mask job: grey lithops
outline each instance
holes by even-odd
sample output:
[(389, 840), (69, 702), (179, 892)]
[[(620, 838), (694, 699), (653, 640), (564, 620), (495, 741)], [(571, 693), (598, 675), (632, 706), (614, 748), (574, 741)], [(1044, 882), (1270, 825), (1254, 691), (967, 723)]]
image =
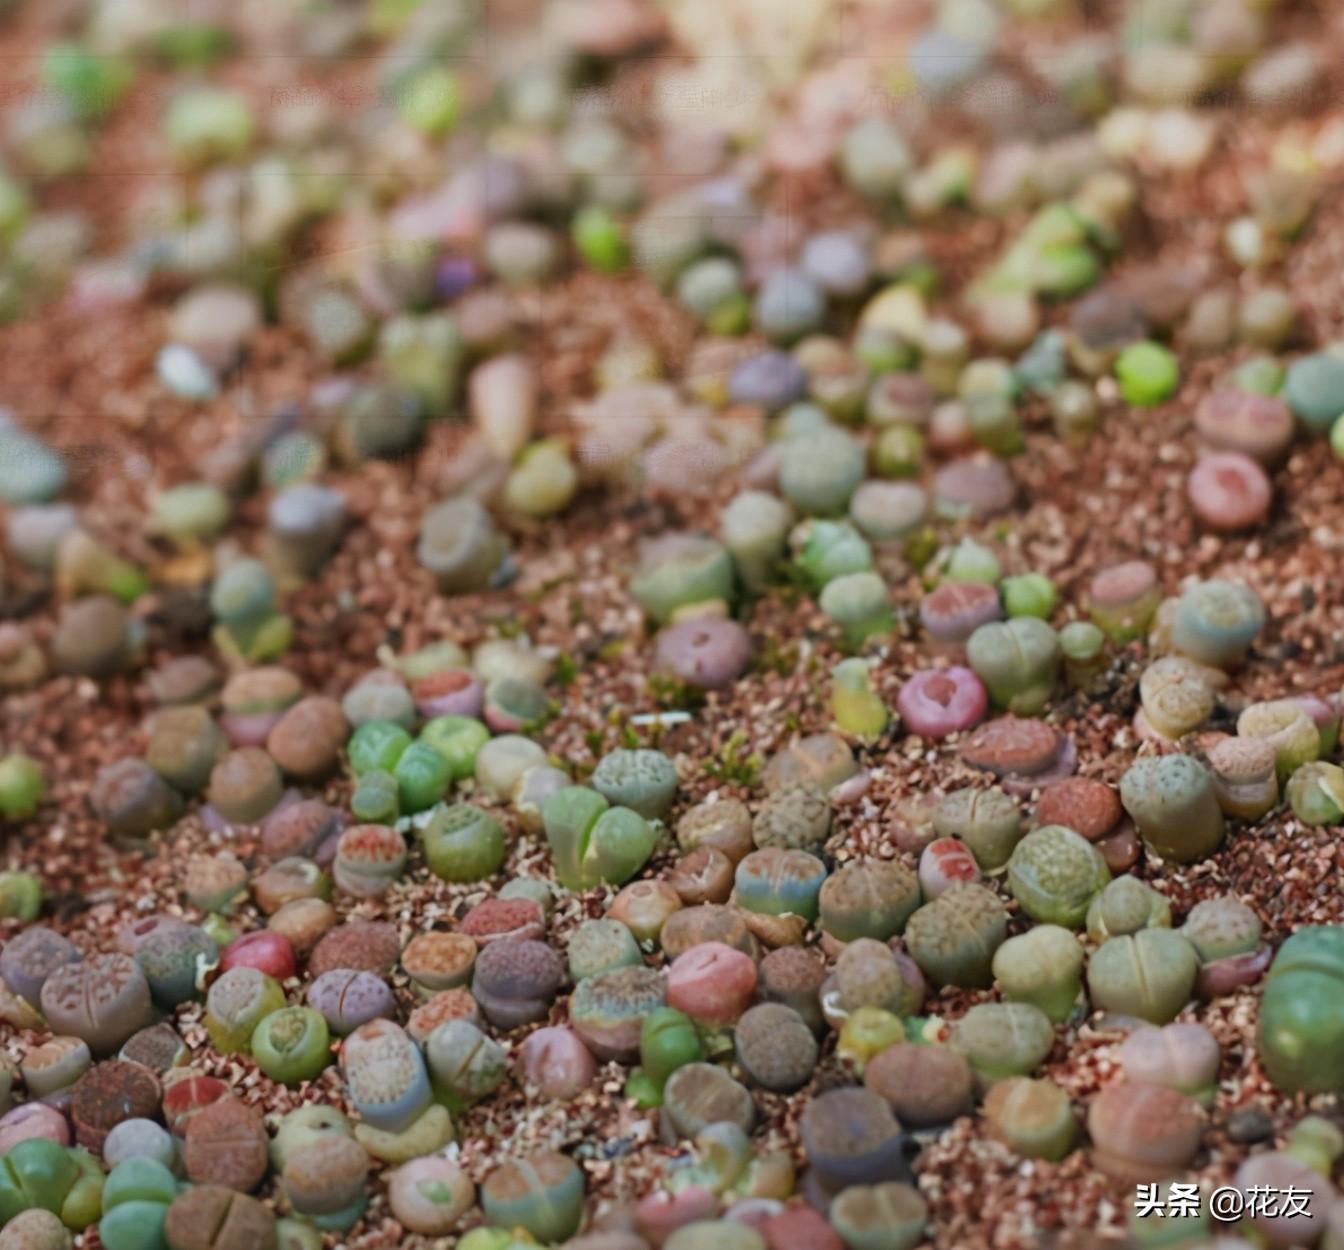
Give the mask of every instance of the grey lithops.
[(953, 886), (934, 901), (918, 909), (907, 923), (905, 937), (907, 949), (920, 968), (933, 982), (969, 988), (988, 988), (992, 981), (992, 961), (995, 952), (1007, 937), (1007, 914), (1003, 904), (993, 892), (983, 886), (969, 883)]
[(619, 749), (604, 756), (592, 774), (591, 785), (611, 804), (632, 809), (647, 819), (664, 819), (670, 810), (679, 783), (675, 767), (663, 752), (647, 749)]
[(933, 818), (934, 829), (941, 837), (958, 836), (971, 851), (983, 872), (995, 872), (1005, 867), (1022, 834), (1022, 817), (1017, 802), (999, 787), (984, 789), (963, 788), (945, 795), (939, 802)]
[(984, 1003), (973, 1007), (954, 1025), (952, 1044), (965, 1055), (982, 1086), (986, 1087), (1001, 1079), (1028, 1074), (1036, 1069), (1053, 1048), (1054, 1030), (1049, 1018), (1035, 1006), (1024, 1002)]
[(817, 852), (824, 846), (830, 831), (831, 811), (826, 797), (814, 786), (805, 783), (781, 787), (768, 795), (753, 820), (753, 839), (757, 847), (775, 846)]

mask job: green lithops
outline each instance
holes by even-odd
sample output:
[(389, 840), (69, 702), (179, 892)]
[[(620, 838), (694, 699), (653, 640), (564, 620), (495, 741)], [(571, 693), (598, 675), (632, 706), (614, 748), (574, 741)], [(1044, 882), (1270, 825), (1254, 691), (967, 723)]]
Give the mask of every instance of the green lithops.
[(1259, 739), (1268, 743), (1274, 751), (1276, 772), (1280, 782), (1286, 782), (1299, 767), (1319, 758), (1321, 743), (1319, 730), (1305, 709), (1296, 701), (1284, 699), (1252, 704), (1243, 710), (1237, 720), (1237, 734), (1242, 737)]
[(966, 649), (969, 665), (983, 681), (995, 706), (1021, 716), (1036, 715), (1043, 710), (1055, 687), (1062, 657), (1058, 636), (1053, 628), (1044, 621), (1032, 616), (1021, 616), (1002, 622), (990, 622), (977, 628), (968, 640)]
[(459, 803), (449, 805), (437, 804), (419, 831), (427, 865), (442, 880), (455, 883), (476, 882), (492, 875), (502, 866), (507, 853), (507, 845), (502, 827), (494, 817), (471, 804)]
[(1302, 766), (1291, 777), (1286, 788), (1286, 796), (1294, 815), (1305, 824), (1311, 826), (1344, 823), (1344, 767), (1319, 760)]
[(1049, 825), (1033, 830), (1016, 847), (1009, 861), (1007, 876), (1010, 891), (1025, 913), (1034, 920), (1071, 928), (1081, 928), (1093, 899), (1110, 881), (1110, 873), (1099, 851), (1081, 835), (1062, 825)]
[[(871, 673), (868, 661), (859, 657), (852, 657), (838, 663), (832, 672), (830, 704), (837, 728), (843, 732), (869, 741), (880, 736), (887, 727), (890, 717), (889, 709), (872, 687)], [(829, 584), (835, 586), (849, 579), (843, 578)], [(858, 573), (855, 577), (866, 576)]]
[(1344, 1091), (1344, 926), (1307, 926), (1286, 939), (1275, 958), (1266, 980), (1260, 1010), (1257, 1045), (1260, 1062), (1276, 1088), (1284, 1094)]
[(1169, 929), (1151, 927), (1132, 934), (1109, 939), (1093, 954), (1087, 970), (1088, 990), (1094, 1006), (1100, 1009), (1161, 1024), (1171, 1021), (1191, 999), (1199, 969), (1199, 958), (1194, 947), (1184, 936)]
[(1061, 1023), (1073, 1014), (1081, 998), (1084, 957), (1082, 945), (1071, 931), (1056, 925), (1042, 924), (1004, 942), (994, 954), (991, 970), (1005, 1000), (1030, 1003), (1054, 1022)]
[(1037, 1008), (1026, 1002), (984, 1003), (974, 1006), (953, 1026), (952, 1045), (964, 1054), (982, 1087), (986, 1088), (1003, 1079), (1029, 1074), (1041, 1064), (1054, 1046), (1054, 1028), (1049, 1018)]
[(997, 786), (984, 789), (963, 788), (945, 795), (939, 802), (933, 817), (933, 829), (942, 837), (958, 837), (970, 849), (982, 871), (992, 873), (1005, 868), (1022, 835), (1022, 816), (1017, 801)]
[(1170, 619), (1170, 644), (1175, 651), (1198, 662), (1216, 668), (1230, 668), (1241, 662), (1266, 619), (1266, 612), (1258, 596), (1245, 584), (1216, 580), (1196, 584), (1184, 592), (1176, 603)]
[(622, 884), (639, 871), (652, 852), (657, 840), (657, 833), (645, 818), (630, 808), (613, 806), (598, 792), (585, 787), (567, 786), (546, 799), (541, 808), (545, 834), (553, 853), (557, 877), (568, 889), (584, 889), (604, 882)]
[(998, 896), (985, 887), (970, 882), (951, 887), (933, 901), (915, 910), (907, 923), (905, 937), (907, 950), (922, 972), (935, 983), (970, 988), (988, 988), (993, 982), (992, 963), (995, 952), (1007, 938), (1007, 913)]
[(1178, 863), (1190, 863), (1206, 857), (1218, 847), (1224, 835), (1224, 817), (1208, 770), (1192, 757), (1184, 755), (1165, 755), (1137, 760), (1122, 777), (1120, 788), (1121, 801), (1150, 851)]
[(679, 610), (695, 605), (710, 604), (725, 605), (732, 600), (734, 581), (733, 560), (726, 549), (714, 539), (694, 534), (669, 534), (648, 543), (643, 550), (639, 565), (629, 584), (630, 593), (653, 620), (661, 624), (672, 618)]
[(661, 820), (667, 816), (675, 796), (678, 783), (677, 773), (672, 761), (660, 751), (648, 749), (619, 749), (604, 756), (591, 776), (592, 787), (611, 804), (630, 808), (648, 820)]
[(1089, 937), (1099, 944), (1110, 938), (1137, 932), (1142, 929), (1157, 927), (1170, 928), (1172, 923), (1171, 907), (1164, 895), (1135, 877), (1123, 876), (1112, 881), (1093, 900), (1088, 910), (1086, 924)]
[(840, 429), (822, 428), (810, 434), (789, 439), (780, 449), (779, 486), (786, 499), (804, 515), (829, 516), (842, 514), (848, 506), (850, 497), (864, 478), (865, 458), (863, 447)]

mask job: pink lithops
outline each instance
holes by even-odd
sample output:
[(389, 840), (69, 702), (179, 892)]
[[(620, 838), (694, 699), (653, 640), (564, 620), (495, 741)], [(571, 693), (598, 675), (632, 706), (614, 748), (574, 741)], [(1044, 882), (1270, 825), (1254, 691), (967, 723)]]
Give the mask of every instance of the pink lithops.
[(562, 1027), (543, 1027), (529, 1035), (519, 1053), (521, 1071), (527, 1083), (537, 1087), (544, 1098), (555, 1100), (570, 1100), (592, 1084), (596, 1073), (596, 1061), (580, 1037), (570, 1029)]
[(668, 973), (667, 986), (667, 1004), (684, 1012), (699, 1023), (711, 1025), (727, 1025), (737, 1020), (751, 1003), (755, 993), (757, 981), (756, 965), (749, 955), (718, 942), (705, 942), (688, 950), (674, 961)]
[(418, 713), (426, 720), (447, 715), (479, 717), (483, 706), (484, 690), (482, 683), (469, 669), (452, 668), (440, 671), (422, 679), (413, 686), (412, 693)]
[(966, 741), (961, 753), (966, 763), (1001, 776), (1013, 775), (1034, 776), (1044, 773), (1059, 762), (1063, 741), (1060, 734), (1042, 721), (1005, 715), (983, 725)]
[(944, 837), (936, 839), (925, 847), (920, 857), (918, 873), (920, 886), (925, 898), (929, 900), (936, 898), (955, 884), (966, 882), (977, 883), (981, 881), (982, 875), (974, 856), (967, 846), (957, 838)]
[(982, 625), (1002, 618), (1002, 608), (998, 592), (993, 586), (976, 582), (945, 582), (921, 600), (919, 610), (921, 623), (931, 639), (945, 649), (953, 650), (962, 647), (973, 632)]
[(750, 635), (740, 623), (727, 618), (703, 616), (672, 623), (659, 636), (656, 651), (656, 665), (687, 685), (705, 690), (717, 690), (731, 685), (745, 670), (751, 660), (752, 650)]
[(0, 1117), (0, 1156), (6, 1153), (19, 1142), (31, 1138), (41, 1138), (54, 1141), (63, 1146), (70, 1144), (70, 1127), (66, 1117), (53, 1107), (39, 1101), (31, 1101), (15, 1107)]
[(1254, 527), (1266, 519), (1272, 500), (1272, 489), (1268, 476), (1258, 462), (1239, 452), (1216, 452), (1202, 457), (1188, 477), (1187, 488), (1192, 507), (1202, 522), (1210, 528), (1222, 532), (1233, 532)]
[(983, 681), (970, 669), (960, 665), (947, 668), (928, 670), (918, 673), (904, 684), (897, 697), (897, 708), (908, 728), (921, 736), (937, 739), (974, 727), (983, 719), (988, 708), (988, 696)]
[(1295, 420), (1287, 403), (1281, 398), (1232, 387), (1213, 389), (1201, 400), (1195, 411), (1195, 429), (1206, 446), (1218, 451), (1243, 453), (1268, 467), (1282, 459), (1292, 441), (1295, 431)]

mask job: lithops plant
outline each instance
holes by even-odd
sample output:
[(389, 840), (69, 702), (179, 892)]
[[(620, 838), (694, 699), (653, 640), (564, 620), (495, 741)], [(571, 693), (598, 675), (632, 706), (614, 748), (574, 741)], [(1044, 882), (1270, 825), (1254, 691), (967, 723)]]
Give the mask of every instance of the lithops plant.
[(733, 597), (733, 560), (727, 550), (717, 541), (702, 535), (670, 533), (649, 541), (642, 549), (638, 566), (630, 582), (630, 593), (654, 621), (664, 624), (683, 608), (701, 604), (728, 605)]
[(1269, 965), (1270, 949), (1261, 944), (1262, 925), (1259, 918), (1249, 906), (1230, 896), (1222, 896), (1201, 901), (1193, 907), (1180, 931), (1194, 946), (1201, 962), (1197, 988), (1201, 997), (1212, 998), (1257, 979)]
[(1286, 796), (1294, 815), (1305, 824), (1314, 826), (1340, 823), (1344, 818), (1344, 767), (1318, 760), (1303, 766), (1292, 775), (1286, 788)]
[(627, 807), (612, 807), (598, 791), (576, 786), (567, 786), (549, 797), (542, 805), (542, 817), (547, 840), (553, 851), (557, 878), (569, 889), (580, 890), (602, 882), (623, 883), (640, 869), (653, 851), (657, 836), (649, 822), (637, 812)]
[(1092, 955), (1087, 972), (1089, 994), (1096, 1008), (1161, 1024), (1171, 1021), (1192, 997), (1199, 968), (1199, 959), (1192, 944), (1184, 937), (1168, 929), (1151, 928), (1129, 935), (1109, 939)]
[(500, 1085), (507, 1073), (507, 1053), (499, 1043), (486, 1036), (473, 1024), (465, 1020), (452, 1020), (437, 1027), (425, 1042), (425, 1058), (436, 1095), (454, 1114), (485, 1097)]
[(664, 975), (646, 966), (623, 968), (587, 978), (577, 985), (569, 998), (570, 1025), (600, 1060), (617, 1059), (623, 1062), (633, 1061), (639, 1053), (642, 1022), (646, 1016), (666, 1005), (666, 983)]
[(1181, 656), (1164, 656), (1151, 663), (1140, 678), (1140, 692), (1142, 712), (1147, 728), (1163, 738), (1173, 741), (1197, 729), (1208, 720), (1216, 705), (1216, 693), (1207, 679), (1207, 670)]
[(344, 1042), (340, 1059), (342, 1072), (351, 1101), (365, 1123), (375, 1130), (396, 1133), (409, 1128), (431, 1103), (432, 1091), (424, 1060), (419, 1049), (399, 1025), (389, 1020), (374, 1019), (356, 1029)]
[(906, 1139), (888, 1104), (859, 1087), (839, 1087), (810, 1100), (801, 1117), (800, 1134), (815, 1178), (825, 1192), (834, 1194), (850, 1186), (908, 1179), (909, 1173), (905, 1152)]
[(802, 1087), (811, 1078), (818, 1056), (817, 1042), (810, 1028), (793, 1009), (780, 1003), (762, 1003), (749, 1009), (736, 1021), (734, 1041), (737, 1058), (750, 1080), (763, 1088), (777, 1092), (791, 1092)]
[(1282, 699), (1250, 705), (1244, 709), (1237, 720), (1238, 737), (1264, 740), (1274, 749), (1276, 774), (1281, 782), (1286, 782), (1299, 767), (1318, 758), (1320, 751), (1320, 733), (1315, 723), (1304, 708), (1294, 700)]
[(1101, 893), (1095, 896), (1088, 910), (1086, 924), (1089, 937), (1099, 944), (1110, 938), (1136, 932), (1142, 929), (1157, 927), (1170, 928), (1172, 923), (1171, 908), (1167, 898), (1152, 887), (1134, 877), (1124, 876), (1111, 881)]
[(968, 664), (983, 681), (993, 704), (1016, 715), (1030, 716), (1040, 713), (1048, 701), (1057, 681), (1061, 658), (1058, 635), (1047, 623), (1034, 617), (1016, 617), (1005, 622), (992, 622), (978, 627), (966, 642)]
[(865, 1087), (890, 1103), (902, 1125), (917, 1128), (927, 1128), (949, 1123), (972, 1108), (974, 1090), (973, 1074), (965, 1055), (953, 1046), (899, 1042), (882, 1050), (866, 1064), (863, 1075)]
[(1059, 1161), (1072, 1150), (1078, 1138), (1079, 1122), (1066, 1092), (1049, 1079), (1033, 1079), (1018, 1076), (998, 1081), (985, 1097), (984, 1112), (991, 1134), (1022, 1157)]
[(1278, 804), (1279, 792), (1275, 750), (1269, 742), (1258, 738), (1228, 737), (1219, 741), (1209, 753), (1208, 760), (1215, 797), (1224, 815), (1254, 822), (1267, 814)]
[(756, 1107), (750, 1092), (723, 1068), (695, 1060), (679, 1067), (667, 1078), (659, 1126), (663, 1139), (670, 1144), (682, 1139), (693, 1138), (711, 1124), (728, 1121), (750, 1134), (756, 1123)]
[(780, 847), (817, 853), (822, 849), (830, 832), (832, 811), (825, 795), (815, 786), (805, 783), (780, 787), (768, 794), (753, 819), (753, 839), (757, 848)]
[(1073, 933), (1062, 927), (1044, 924), (1035, 926), (1003, 943), (994, 954), (992, 965), (993, 975), (1005, 999), (1029, 1003), (1039, 1009), (1054, 1023), (1062, 1023), (1074, 1013), (1081, 997), (1084, 956), (1082, 945)]
[(1196, 1023), (1172, 1023), (1160, 1028), (1148, 1027), (1137, 1029), (1127, 1037), (1118, 1050), (1116, 1055), (1129, 1081), (1170, 1087), (1188, 1096), (1205, 1106), (1211, 1106), (1216, 1093), (1221, 1051), (1216, 1040), (1206, 1027)]
[(863, 936), (884, 941), (901, 932), (920, 902), (920, 890), (915, 874), (898, 861), (870, 860), (846, 864), (828, 877), (822, 885), (818, 898), (820, 926), (824, 931), (839, 941), (850, 942)]
[(749, 854), (738, 864), (735, 875), (735, 898), (738, 906), (749, 912), (769, 916), (798, 916), (810, 921), (817, 917), (819, 892), (827, 876), (824, 862), (805, 851), (768, 847)]
[[(925, 1200), (913, 1186), (896, 1180), (875, 1185), (850, 1186), (837, 1195), (827, 1212), (830, 1225), (839, 1234), (845, 1246), (861, 1250), (910, 1250), (924, 1239), (929, 1213)], [(792, 1215), (782, 1213), (778, 1218), (789, 1220)]]
[(869, 938), (858, 938), (847, 945), (836, 962), (834, 971), (821, 988), (822, 1011), (828, 1021), (838, 1027), (846, 1018), (864, 1007), (876, 1007), (898, 1016), (916, 1015), (922, 1006), (926, 987), (920, 972), (908, 955), (894, 951), (885, 943)]
[(662, 752), (648, 749), (619, 749), (604, 756), (592, 774), (591, 784), (610, 804), (632, 809), (648, 820), (661, 820), (667, 816), (676, 793), (678, 782), (675, 766)]
[(1173, 650), (1202, 664), (1228, 670), (1241, 662), (1266, 619), (1265, 609), (1256, 593), (1242, 583), (1215, 580), (1195, 584), (1181, 595), (1170, 615), (1169, 640)]
[(1122, 776), (1120, 791), (1122, 804), (1134, 822), (1146, 846), (1155, 854), (1178, 863), (1191, 863), (1210, 855), (1221, 842), (1225, 832), (1224, 820), (1209, 772), (1193, 757), (1176, 754), (1139, 759)]
[(934, 814), (933, 825), (936, 832), (943, 837), (956, 836), (969, 847), (982, 871), (992, 873), (1004, 868), (1022, 835), (1022, 817), (1017, 802), (999, 787), (990, 787), (985, 789), (964, 788), (950, 792), (940, 800)]
[(1195, 1158), (1206, 1123), (1198, 1104), (1178, 1091), (1163, 1086), (1122, 1082), (1107, 1087), (1090, 1103), (1086, 1124), (1093, 1143), (1096, 1166), (1125, 1184), (1152, 1183), (1178, 1174)]
[(980, 1003), (970, 1009), (953, 1027), (951, 1044), (964, 1054), (982, 1087), (987, 1089), (1000, 1079), (1032, 1073), (1048, 1055), (1054, 1044), (1054, 1028), (1046, 1014), (1027, 1002)]
[(565, 1240), (577, 1231), (583, 1214), (584, 1186), (583, 1172), (571, 1158), (554, 1151), (544, 1151), (535, 1155), (501, 1164), (487, 1176), (480, 1189), (481, 1205), (490, 1224), (507, 1229), (522, 1229), (542, 1242), (549, 1244)]
[(995, 952), (1007, 937), (1007, 912), (996, 894), (979, 884), (960, 884), (952, 887), (937, 899), (918, 909), (907, 922), (905, 940), (909, 953), (924, 974), (935, 984), (987, 989), (992, 983), (992, 960)]
[(1071, 829), (1057, 825), (1038, 828), (1024, 837), (1014, 850), (1008, 864), (1007, 879), (1012, 894), (1027, 915), (1038, 921), (1074, 928), (1082, 927), (1093, 898), (1110, 882), (1110, 872), (1102, 856), (1092, 844)]
[(1275, 1087), (1285, 1093), (1307, 1092), (1312, 1093), (1344, 1090), (1344, 956), (1344, 926), (1308, 926), (1297, 931), (1282, 944), (1271, 966), (1262, 997), (1257, 1040), (1258, 1055)]

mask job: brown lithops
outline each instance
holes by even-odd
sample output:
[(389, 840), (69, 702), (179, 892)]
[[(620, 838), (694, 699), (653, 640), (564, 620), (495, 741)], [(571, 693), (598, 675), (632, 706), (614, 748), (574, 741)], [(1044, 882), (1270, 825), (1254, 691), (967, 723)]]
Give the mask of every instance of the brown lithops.
[(309, 975), (315, 978), (324, 972), (338, 968), (386, 973), (395, 965), (400, 953), (400, 943), (395, 926), (386, 922), (348, 921), (333, 928), (318, 942), (309, 959)]
[(268, 1139), (259, 1111), (232, 1097), (219, 1099), (201, 1110), (188, 1121), (184, 1156), (187, 1175), (197, 1185), (217, 1185), (244, 1192), (253, 1190), (264, 1178), (268, 1165)]
[(1206, 1121), (1196, 1101), (1169, 1087), (1124, 1082), (1107, 1087), (1091, 1102), (1086, 1124), (1094, 1147), (1094, 1161), (1099, 1168), (1126, 1184), (1153, 1183), (1178, 1174), (1190, 1164), (1198, 1150)]
[(1113, 831), (1123, 814), (1118, 794), (1111, 786), (1092, 778), (1070, 777), (1052, 784), (1042, 791), (1036, 807), (1035, 822), (1038, 826), (1061, 825), (1068, 827), (1094, 843)]
[(99, 1153), (107, 1133), (124, 1120), (136, 1118), (153, 1119), (159, 1114), (163, 1092), (153, 1073), (137, 1064), (120, 1060), (108, 1060), (89, 1069), (74, 1086), (71, 1095), (71, 1113), (77, 1144)]
[(888, 1101), (901, 1124), (916, 1128), (925, 1128), (945, 1124), (970, 1111), (973, 1098), (973, 1074), (964, 1054), (949, 1046), (899, 1043), (879, 1053), (864, 1067), (864, 1081), (866, 1088)]
[(43, 1012), (53, 1029), (84, 1039), (95, 1055), (111, 1054), (136, 1031), (152, 1022), (153, 1011), (148, 982), (134, 959), (118, 953), (98, 954), (81, 962), (64, 964), (51, 973), (42, 985), (40, 997)]

